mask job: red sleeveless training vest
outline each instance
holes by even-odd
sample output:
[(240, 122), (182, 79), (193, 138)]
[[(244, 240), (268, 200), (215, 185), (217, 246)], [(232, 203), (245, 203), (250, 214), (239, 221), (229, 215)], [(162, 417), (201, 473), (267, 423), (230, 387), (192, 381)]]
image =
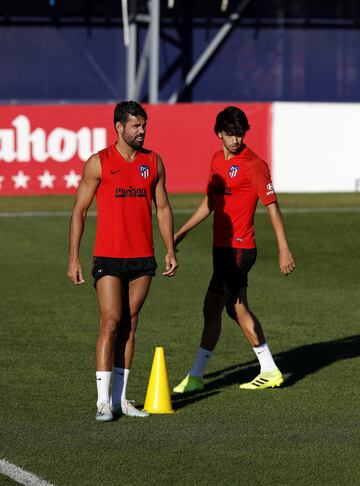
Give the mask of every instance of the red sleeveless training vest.
[(97, 228), (94, 252), (94, 256), (99, 256), (117, 258), (134, 258), (154, 256), (152, 224), (152, 200), (157, 178), (157, 156), (154, 152), (143, 149), (137, 153), (135, 159), (131, 162), (126, 161), (121, 155), (114, 144), (99, 152), (102, 172), (101, 181), (96, 191), (97, 207)]

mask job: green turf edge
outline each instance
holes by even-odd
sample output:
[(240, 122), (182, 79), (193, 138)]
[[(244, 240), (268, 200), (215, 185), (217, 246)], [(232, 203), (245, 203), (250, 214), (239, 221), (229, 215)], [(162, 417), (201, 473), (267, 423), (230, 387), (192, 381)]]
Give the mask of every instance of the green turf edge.
[[(287, 208), (297, 208), (301, 207), (308, 208), (330, 208), (339, 207), (343, 208), (352, 207), (360, 207), (360, 192), (354, 192), (352, 193), (295, 193), (297, 194), (281, 193), (278, 194), (278, 199), (282, 207)], [(74, 203), (74, 195), (65, 196), (59, 195), (48, 195), (44, 196), (0, 196), (0, 211), (42, 211), (46, 210), (51, 211), (70, 211)], [(200, 193), (190, 193), (186, 194), (170, 193), (169, 198), (171, 203), (174, 208), (183, 209), (191, 209), (196, 207), (204, 195)], [(92, 207), (95, 208), (95, 202)]]

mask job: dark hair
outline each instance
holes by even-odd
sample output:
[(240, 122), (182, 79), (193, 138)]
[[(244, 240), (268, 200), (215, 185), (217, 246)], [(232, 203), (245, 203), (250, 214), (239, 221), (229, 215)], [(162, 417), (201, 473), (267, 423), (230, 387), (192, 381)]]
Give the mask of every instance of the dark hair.
[(114, 112), (114, 127), (117, 122), (119, 122), (124, 126), (128, 119), (128, 115), (139, 116), (143, 117), (146, 122), (147, 118), (147, 114), (142, 106), (138, 103), (134, 101), (123, 101), (118, 103), (115, 107)]
[(243, 136), (250, 128), (247, 118), (244, 112), (240, 109), (236, 107), (232, 106), (228, 106), (222, 111), (217, 115), (214, 130), (216, 134), (224, 132), (230, 135)]

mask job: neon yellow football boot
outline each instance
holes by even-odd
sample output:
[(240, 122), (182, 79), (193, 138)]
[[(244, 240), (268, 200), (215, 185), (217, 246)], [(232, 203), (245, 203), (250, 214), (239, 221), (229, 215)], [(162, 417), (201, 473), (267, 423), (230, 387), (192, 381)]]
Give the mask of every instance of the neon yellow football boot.
[(202, 378), (195, 376), (187, 375), (184, 379), (180, 384), (173, 388), (173, 391), (180, 394), (187, 393), (199, 390), (203, 390), (204, 386)]
[(241, 384), (238, 388), (252, 390), (258, 389), (262, 389), (278, 387), (285, 381), (282, 374), (278, 368), (275, 368), (275, 370), (271, 372), (262, 372), (257, 376), (250, 382)]

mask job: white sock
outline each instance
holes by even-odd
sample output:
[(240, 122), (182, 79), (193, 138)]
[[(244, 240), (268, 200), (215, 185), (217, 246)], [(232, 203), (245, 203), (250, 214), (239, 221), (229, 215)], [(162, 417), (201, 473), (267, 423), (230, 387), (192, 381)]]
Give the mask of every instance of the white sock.
[(190, 375), (195, 376), (202, 378), (204, 373), (205, 368), (208, 362), (212, 355), (212, 351), (206, 350), (205, 348), (199, 347), (199, 348), (196, 360), (192, 368), (189, 373)]
[(126, 399), (126, 390), (130, 369), (114, 367), (113, 369), (112, 392), (112, 404), (116, 404), (121, 403), (122, 399)]
[(109, 401), (110, 397), (109, 395), (111, 376), (112, 375), (111, 371), (96, 371), (96, 378), (98, 398), (97, 399), (97, 406), (98, 406), (104, 401), (110, 402)]
[(267, 344), (265, 343), (257, 347), (254, 347), (253, 350), (257, 357), (259, 361), (260, 365), (260, 372), (270, 372), (275, 370), (276, 366), (269, 348)]

